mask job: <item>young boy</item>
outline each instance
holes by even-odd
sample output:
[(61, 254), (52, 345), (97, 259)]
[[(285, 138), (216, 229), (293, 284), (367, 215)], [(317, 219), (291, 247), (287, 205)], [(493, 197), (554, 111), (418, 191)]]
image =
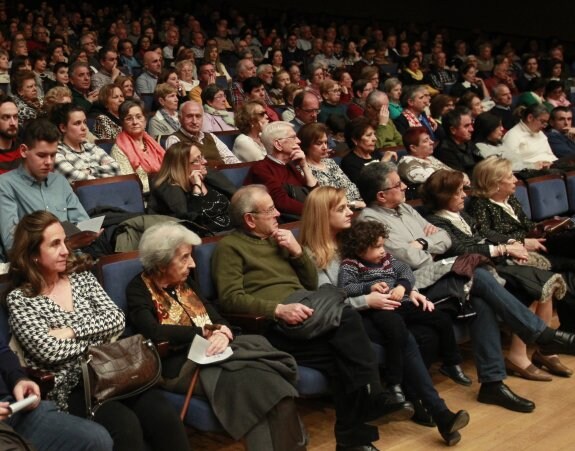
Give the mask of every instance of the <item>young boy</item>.
[(371, 315), (372, 323), (377, 329), (379, 341), (386, 346), (386, 363), (385, 378), (389, 386), (401, 385), (401, 376), (403, 372), (403, 362), (400, 351), (407, 333), (406, 325), (424, 325), (432, 328), (438, 335), (443, 364), (440, 371), (458, 383), (464, 385), (471, 385), (471, 381), (462, 371), (459, 365), (462, 361), (454, 335), (452, 323), (448, 314), (434, 309), (434, 304), (413, 289), (415, 282), (414, 274), (408, 265), (396, 259), (384, 250), (384, 242), (388, 235), (385, 225), (375, 221), (366, 221), (357, 223), (339, 234), (339, 247), (342, 258), (338, 281), (338, 286), (344, 289), (349, 297), (369, 294), (374, 291), (389, 294), (389, 300), (382, 305), (372, 306), (366, 314)]

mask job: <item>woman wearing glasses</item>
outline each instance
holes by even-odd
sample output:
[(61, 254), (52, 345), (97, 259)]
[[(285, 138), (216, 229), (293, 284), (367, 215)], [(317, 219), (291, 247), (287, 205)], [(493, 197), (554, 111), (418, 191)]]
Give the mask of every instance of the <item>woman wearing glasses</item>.
[(122, 132), (118, 134), (110, 155), (119, 163), (121, 175), (136, 173), (142, 182), (144, 194), (150, 191), (148, 176), (157, 173), (160, 168), (164, 155), (165, 151), (149, 134), (145, 132), (146, 124), (146, 118), (144, 114), (143, 106), (140, 102), (132, 100), (127, 100), (119, 107), (119, 117), (122, 127)]
[(234, 121), (234, 113), (226, 110), (227, 104), (226, 96), (224, 90), (214, 84), (210, 84), (202, 92), (201, 96), (204, 110), (202, 131), (205, 133), (208, 132), (214, 132), (236, 130), (236, 127)]
[(221, 173), (214, 171), (208, 173), (205, 160), (199, 148), (188, 142), (179, 142), (169, 147), (165, 154), (163, 162), (152, 187), (148, 207), (148, 214), (159, 214), (172, 216), (189, 221), (186, 225), (201, 236), (212, 235), (232, 229), (229, 214), (229, 200), (235, 191), (235, 187)]
[(323, 100), (320, 105), (320, 112), (317, 117), (318, 122), (325, 123), (330, 115), (337, 115), (346, 117), (347, 110), (347, 106), (340, 103), (342, 91), (340, 85), (335, 81), (331, 79), (323, 81), (320, 87), (320, 93)]

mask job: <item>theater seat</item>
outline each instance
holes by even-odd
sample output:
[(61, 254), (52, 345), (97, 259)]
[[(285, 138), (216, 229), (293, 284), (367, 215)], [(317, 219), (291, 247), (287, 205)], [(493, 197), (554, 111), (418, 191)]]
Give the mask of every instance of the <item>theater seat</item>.
[[(97, 276), (104, 289), (120, 309), (127, 313), (126, 286), (143, 269), (136, 251), (127, 253), (105, 256), (99, 260), (96, 268)], [(210, 432), (224, 432), (209, 403), (201, 397), (195, 396), (191, 400), (188, 410), (184, 419), (185, 424), (200, 430)], [(168, 392), (164, 392), (166, 397), (179, 412), (183, 406), (185, 395)], [(131, 335), (133, 331), (128, 322), (124, 335)]]
[(541, 221), (541, 220), (566, 213), (569, 209), (566, 186), (562, 177), (558, 175), (546, 175), (526, 180), (531, 207), (532, 217), (533, 221)]
[(73, 183), (73, 189), (87, 212), (98, 207), (106, 206), (119, 208), (127, 212), (144, 214), (145, 210), (142, 194), (142, 186), (139, 177), (135, 174), (124, 175), (93, 180), (80, 181)]

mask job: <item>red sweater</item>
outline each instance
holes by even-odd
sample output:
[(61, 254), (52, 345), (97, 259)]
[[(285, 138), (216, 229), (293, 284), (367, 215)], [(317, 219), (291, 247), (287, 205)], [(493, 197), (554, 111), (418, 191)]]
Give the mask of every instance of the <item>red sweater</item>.
[(291, 164), (282, 165), (267, 157), (254, 163), (244, 181), (244, 185), (255, 184), (262, 184), (266, 186), (274, 202), (276, 208), (282, 213), (286, 213), (294, 215), (302, 215), (303, 203), (289, 197), (284, 185), (287, 184), (299, 186), (306, 186), (304, 176)]

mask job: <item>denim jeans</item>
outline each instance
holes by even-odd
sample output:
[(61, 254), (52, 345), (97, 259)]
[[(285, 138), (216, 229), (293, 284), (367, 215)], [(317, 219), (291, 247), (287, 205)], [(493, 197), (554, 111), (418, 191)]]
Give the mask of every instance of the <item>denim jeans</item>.
[[(84, 419), (59, 411), (56, 405), (50, 401), (42, 401), (38, 407), (31, 411), (21, 411), (6, 420), (7, 424), (11, 426), (15, 431), (35, 446), (38, 451), (111, 451), (113, 447), (112, 439), (104, 427), (92, 421)], [(14, 399), (8, 399), (11, 403)]]
[(488, 271), (482, 268), (475, 269), (470, 299), (478, 315), (470, 323), (473, 351), (478, 374), (479, 383), (492, 382), (504, 380), (506, 376), (505, 366), (501, 346), (498, 318), (508, 325), (514, 333), (527, 343), (533, 343), (545, 328), (546, 324), (496, 281)]

